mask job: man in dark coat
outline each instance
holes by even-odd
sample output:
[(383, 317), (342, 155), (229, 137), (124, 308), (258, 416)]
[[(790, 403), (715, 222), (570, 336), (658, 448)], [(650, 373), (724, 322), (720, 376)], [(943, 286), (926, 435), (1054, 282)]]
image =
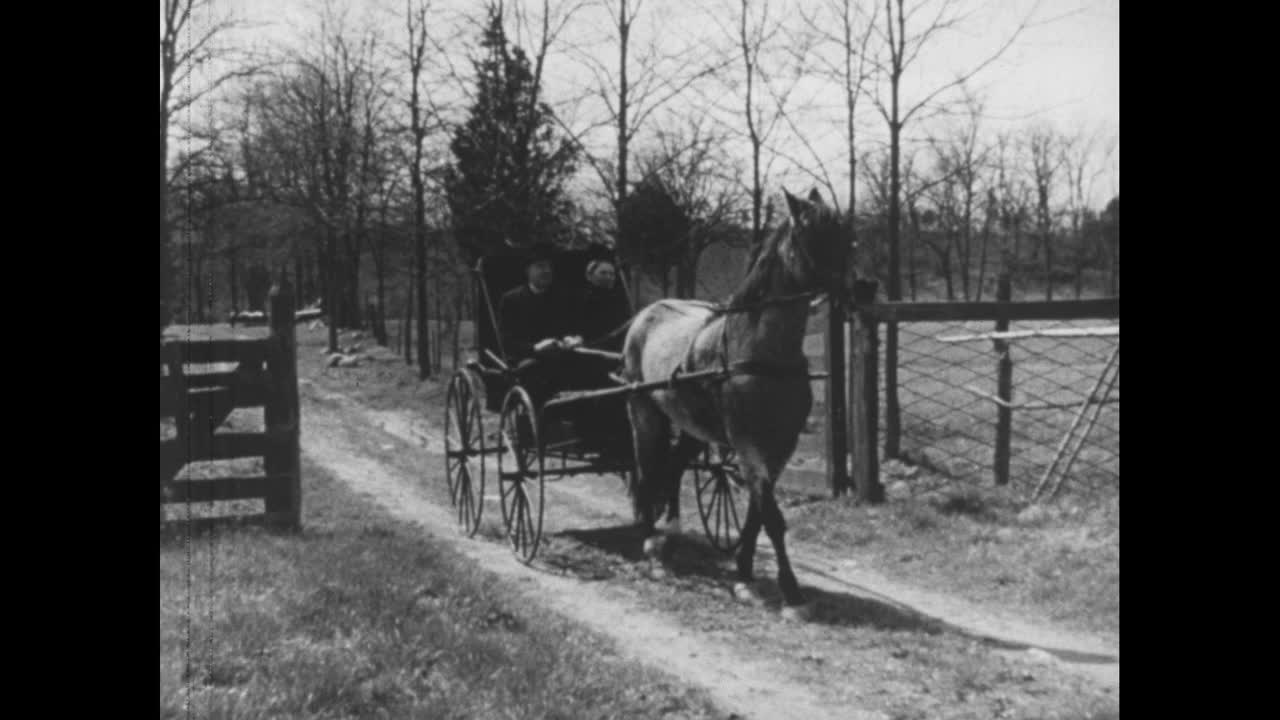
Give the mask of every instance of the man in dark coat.
[(520, 374), (522, 384), (529, 392), (534, 403), (540, 406), (560, 385), (561, 368), (554, 356), (559, 354), (567, 327), (565, 310), (551, 288), (554, 276), (550, 248), (538, 246), (532, 249), (526, 259), (526, 283), (502, 295), (499, 308), (502, 343), (508, 362), (515, 366)]
[(537, 248), (528, 255), (525, 269), (526, 283), (504, 294), (500, 302), (500, 319), (503, 347), (510, 361), (517, 364), (535, 356), (538, 348), (551, 347), (543, 341), (556, 340), (565, 334), (566, 326), (564, 309), (556, 300), (551, 290), (554, 274), (550, 253), (544, 248)]

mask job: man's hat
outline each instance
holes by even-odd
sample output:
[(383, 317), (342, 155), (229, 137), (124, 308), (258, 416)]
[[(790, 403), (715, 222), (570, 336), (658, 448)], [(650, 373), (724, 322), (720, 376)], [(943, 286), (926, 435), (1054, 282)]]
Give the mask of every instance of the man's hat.
[(554, 260), (555, 250), (553, 246), (548, 243), (542, 242), (534, 243), (521, 249), (522, 264), (526, 267), (534, 263)]
[(589, 245), (585, 248), (585, 253), (588, 263), (599, 261), (604, 261), (617, 265), (614, 249), (602, 243), (597, 242)]

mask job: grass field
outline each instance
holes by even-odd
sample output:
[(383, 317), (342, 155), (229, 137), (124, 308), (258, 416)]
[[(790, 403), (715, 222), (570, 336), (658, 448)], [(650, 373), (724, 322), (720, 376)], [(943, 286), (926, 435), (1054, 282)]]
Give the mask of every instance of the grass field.
[(514, 590), (357, 497), (319, 467), (304, 461), (303, 472), (307, 480), (307, 530), (298, 537), (251, 529), (223, 529), (190, 538), (178, 531), (160, 539), (160, 717), (245, 718), (581, 718), (720, 717), (701, 693), (683, 688), (658, 672), (619, 659), (608, 642), (520, 599)]

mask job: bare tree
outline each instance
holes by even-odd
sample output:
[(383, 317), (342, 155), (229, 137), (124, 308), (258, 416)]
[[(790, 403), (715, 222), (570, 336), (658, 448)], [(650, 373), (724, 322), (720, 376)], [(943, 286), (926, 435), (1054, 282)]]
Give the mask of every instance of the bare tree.
[(1062, 139), (1056, 131), (1046, 126), (1037, 126), (1029, 129), (1027, 136), (1028, 159), (1036, 198), (1035, 213), (1038, 248), (1043, 254), (1045, 273), (1045, 300), (1053, 300), (1054, 272), (1054, 220), (1052, 208), (1052, 198), (1059, 172), (1063, 164)]
[[(597, 45), (574, 48), (575, 58), (592, 73), (593, 83), (587, 94), (598, 98), (604, 110), (603, 116), (577, 130), (566, 128), (581, 144), (581, 138), (599, 128), (610, 126), (615, 140), (612, 158), (595, 157), (589, 152), (581, 153), (599, 177), (604, 195), (613, 211), (613, 225), (616, 232), (618, 207), (627, 197), (631, 184), (632, 144), (648, 120), (700, 80), (713, 74), (728, 62), (696, 42), (674, 48), (670, 33), (652, 33), (647, 43), (638, 40), (634, 32), (637, 19), (642, 17), (647, 4), (644, 0), (597, 0), (592, 5), (608, 14), (609, 22), (605, 44), (616, 51), (616, 68), (602, 58)], [(651, 6), (647, 17), (654, 28), (660, 27), (660, 16), (653, 16)], [(633, 274), (630, 286), (633, 293), (638, 292), (637, 276)]]
[(1020, 256), (1021, 238), (1029, 218), (1032, 205), (1033, 190), (1025, 172), (1018, 159), (1020, 150), (1018, 140), (1012, 132), (997, 134), (992, 155), (995, 175), (994, 184), (998, 216), (998, 226), (1001, 237), (1001, 265), (1007, 271), (1013, 270), (1012, 265)]
[[(923, 239), (924, 231), (922, 226), (926, 220), (931, 224), (933, 220), (925, 217), (920, 206), (920, 200), (939, 183), (947, 179), (946, 175), (927, 176), (917, 169), (917, 152), (908, 151), (902, 161), (900, 174), (902, 201), (907, 211), (907, 225), (910, 231), (906, 235), (905, 252), (907, 267), (908, 293), (913, 302), (918, 298), (919, 287), (917, 262), (920, 247), (925, 244)], [(890, 192), (890, 158), (887, 151), (883, 151), (877, 157), (866, 153), (858, 165), (870, 194), (870, 205), (873, 216), (883, 222), (887, 216)], [(887, 223), (878, 234), (868, 237), (863, 233), (863, 253), (873, 256), (872, 267), (882, 271), (887, 265), (884, 237), (887, 233)], [(875, 243), (868, 242), (874, 238), (880, 241)]]
[[(269, 82), (256, 84), (246, 95), (251, 156), (246, 169), (269, 201), (306, 212), (313, 227), (329, 332), (329, 350), (338, 351), (337, 328), (360, 326), (359, 264), (363, 249), (363, 227), (377, 183), (368, 181), (374, 168), (376, 136), (380, 131), (383, 99), (377, 88), (381, 76), (376, 59), (377, 35), (371, 28), (358, 33), (348, 30), (344, 16), (326, 7), (319, 18), (318, 30), (306, 47), (289, 55), (287, 68)], [(295, 259), (301, 252), (301, 246), (294, 246)]]
[[(941, 181), (945, 190), (945, 198), (939, 206), (947, 231), (948, 241), (945, 264), (949, 299), (953, 299), (950, 269), (950, 251), (954, 248), (959, 268), (962, 296), (966, 301), (972, 297), (970, 268), (974, 249), (974, 215), (981, 198), (979, 183), (987, 164), (988, 148), (979, 141), (983, 101), (965, 92), (963, 121), (940, 137), (930, 138)], [(980, 252), (985, 263), (985, 248)]]
[[(751, 182), (750, 186), (752, 242), (757, 244), (762, 241), (767, 221), (764, 199), (764, 188), (769, 172), (769, 163), (762, 166), (764, 150), (779, 123), (786, 119), (789, 96), (796, 86), (795, 78), (775, 73), (771, 65), (777, 53), (776, 41), (784, 36), (784, 24), (771, 10), (769, 0), (754, 3), (750, 0), (737, 0), (734, 16), (733, 36), (742, 69), (742, 109), (751, 156)], [(799, 75), (802, 61), (794, 58), (794, 77)], [(770, 164), (775, 156), (771, 155)]]
[[(174, 122), (182, 113), (231, 80), (253, 74), (258, 69), (218, 42), (227, 32), (241, 24), (230, 13), (214, 17), (210, 14), (211, 0), (162, 0), (160, 38), (159, 161), (160, 236), (159, 241), (159, 268), (161, 313), (162, 323), (167, 318), (172, 297), (172, 269), (170, 251), (170, 214), (169, 195), (172, 176), (182, 172), (186, 164), (198, 158), (199, 151), (185, 153), (175, 168), (169, 168), (170, 136)], [(222, 65), (222, 70), (210, 77), (204, 76), (206, 68)]]
[(639, 157), (638, 168), (642, 177), (656, 177), (671, 194), (690, 221), (683, 248), (676, 265), (676, 297), (694, 297), (697, 292), (697, 270), (700, 259), (707, 249), (718, 244), (731, 244), (735, 243), (734, 222), (743, 212), (740, 194), (737, 189), (741, 182), (741, 171), (724, 147), (724, 132), (708, 130), (700, 119), (693, 119), (685, 126), (670, 130), (659, 130), (657, 134), (657, 148)]
[[(872, 76), (873, 64), (869, 51), (878, 18), (879, 6), (873, 3), (869, 15), (861, 2), (854, 0), (824, 0), (815, 11), (807, 13), (801, 8), (800, 13), (806, 32), (818, 40), (812, 59), (816, 73), (838, 83), (841, 93), (848, 171), (848, 203), (851, 228), (857, 201), (858, 168), (857, 115), (859, 103), (865, 93), (865, 85)], [(814, 166), (822, 166), (822, 156), (809, 147)], [(828, 180), (824, 183), (834, 198), (837, 194), (835, 185)], [(807, 49), (807, 43), (797, 43), (797, 52)], [(831, 48), (835, 53), (823, 52)]]
[[(938, 36), (962, 25), (967, 15), (958, 10), (956, 0), (942, 0), (936, 3), (914, 3), (909, 11), (904, 0), (885, 0), (886, 11), (881, 34), (888, 56), (878, 63), (883, 76), (887, 76), (889, 97), (886, 102), (877, 91), (872, 97), (887, 126), (890, 140), (890, 189), (887, 236), (888, 252), (888, 296), (891, 301), (901, 300), (900, 251), (901, 178), (900, 173), (901, 137), (904, 127), (948, 92), (960, 86), (997, 60), (1009, 48), (1028, 25), (1036, 7), (1024, 18), (1006, 40), (989, 56), (972, 67), (957, 73), (954, 79), (922, 93), (917, 101), (904, 108), (901, 99), (902, 80), (906, 71)], [(899, 455), (900, 409), (897, 393), (898, 326), (890, 321), (887, 325), (885, 346), (886, 402), (886, 456), (892, 458)], [(934, 10), (922, 24), (914, 24), (921, 29), (908, 33), (907, 23), (927, 5), (933, 5)]]
[(1083, 291), (1085, 268), (1089, 262), (1101, 256), (1104, 251), (1100, 237), (1086, 237), (1084, 230), (1091, 213), (1089, 203), (1094, 187), (1115, 147), (1115, 138), (1104, 140), (1098, 131), (1089, 132), (1081, 127), (1063, 138), (1062, 149), (1062, 170), (1065, 177), (1067, 191), (1065, 209), (1070, 230), (1070, 243), (1074, 276), (1074, 293), (1076, 298), (1080, 298)]
[(408, 102), (412, 143), (412, 156), (409, 168), (413, 200), (414, 275), (416, 279), (417, 353), (420, 380), (431, 376), (430, 336), (428, 332), (428, 304), (426, 260), (427, 256), (426, 197), (423, 162), (424, 143), (428, 133), (428, 120), (421, 92), (428, 40), (427, 25), (429, 2), (420, 2), (415, 5), (414, 0), (406, 0), (406, 29), (408, 37), (407, 59), (410, 78), (410, 90)]

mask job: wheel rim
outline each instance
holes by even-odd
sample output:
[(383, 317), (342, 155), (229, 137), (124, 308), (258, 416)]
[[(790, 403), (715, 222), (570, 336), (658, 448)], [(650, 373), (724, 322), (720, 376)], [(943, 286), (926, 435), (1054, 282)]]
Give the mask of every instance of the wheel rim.
[(740, 484), (741, 477), (730, 452), (721, 453), (717, 460), (709, 449), (704, 456), (704, 469), (695, 469), (695, 491), (700, 516), (708, 539), (715, 548), (726, 553), (731, 553), (736, 549), (740, 541), (741, 524), (746, 512), (747, 495)]
[(527, 564), (536, 555), (540, 542), (542, 524), (544, 493), (543, 472), (544, 458), (541, 448), (537, 418), (528, 395), (520, 388), (512, 388), (504, 402), (499, 431), (499, 451), (498, 458), (500, 499), (503, 521), (509, 541), (516, 556)]
[(484, 476), (484, 443), (482, 423), (479, 411), (479, 396), (474, 392), (472, 384), (466, 376), (458, 375), (451, 381), (448, 393), (445, 431), (446, 445), (446, 472), (451, 504), (454, 508), (456, 520), (461, 530), (469, 537), (478, 530), (483, 508)]

